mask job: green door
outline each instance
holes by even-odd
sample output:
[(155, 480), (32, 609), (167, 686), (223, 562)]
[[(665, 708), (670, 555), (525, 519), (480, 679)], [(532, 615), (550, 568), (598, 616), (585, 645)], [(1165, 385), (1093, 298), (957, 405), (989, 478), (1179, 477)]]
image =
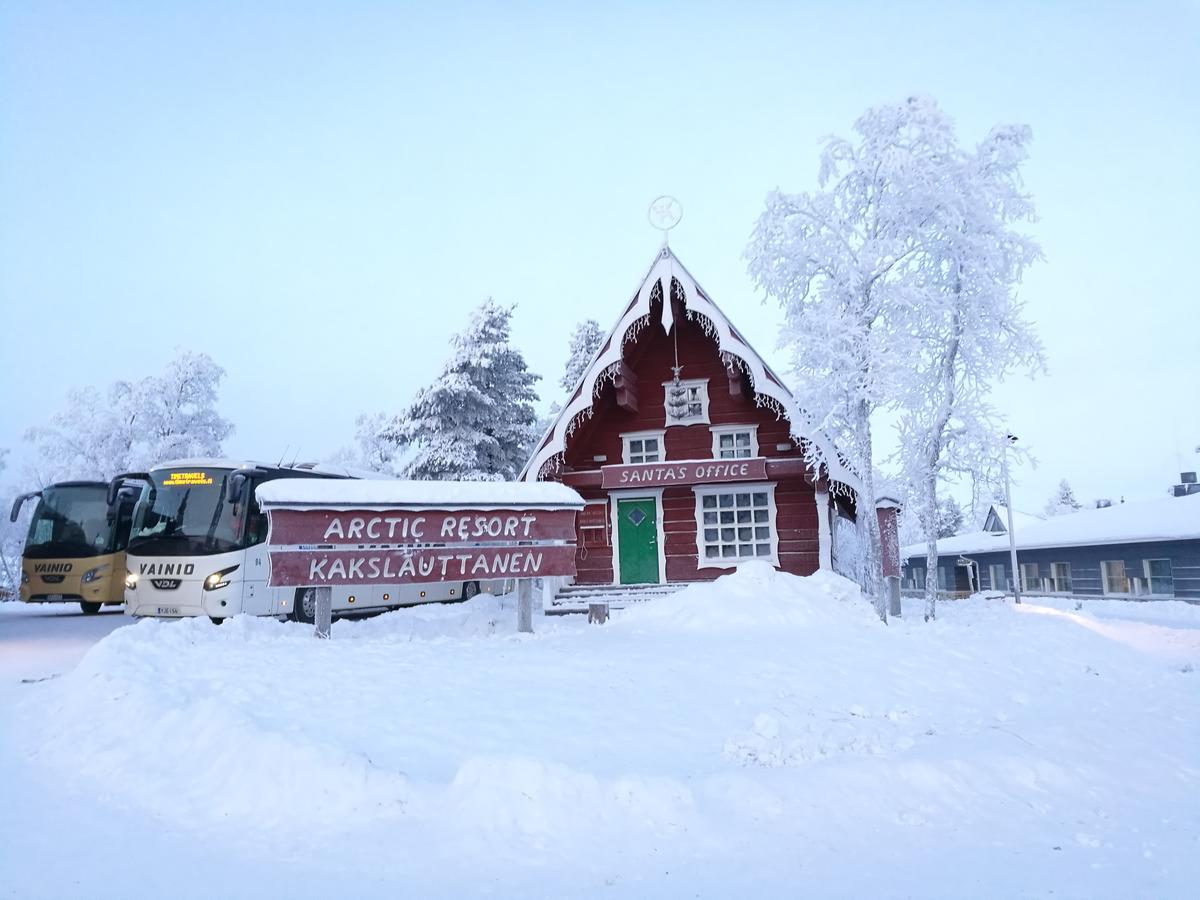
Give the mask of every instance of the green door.
[(619, 552), (620, 558), (620, 584), (658, 583), (659, 579), (659, 568), (657, 538), (656, 502), (654, 498), (628, 500), (619, 500), (617, 507)]

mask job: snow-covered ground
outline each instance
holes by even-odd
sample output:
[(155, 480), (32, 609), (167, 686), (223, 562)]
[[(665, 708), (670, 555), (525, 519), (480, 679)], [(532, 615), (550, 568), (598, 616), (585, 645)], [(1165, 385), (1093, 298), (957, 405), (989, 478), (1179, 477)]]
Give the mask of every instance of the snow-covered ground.
[(1181, 603), (1007, 603), (977, 599), (942, 605), (939, 621), (925, 625), (916, 613), (885, 628), (840, 578), (797, 579), (753, 566), (720, 581), (618, 613), (603, 627), (572, 617), (539, 620), (535, 636), (517, 636), (512, 601), (492, 598), (335, 624), (333, 641), (317, 642), (307, 626), (251, 619), (127, 623), (116, 615), (84, 618), (0, 603), (0, 762), (6, 777), (0, 813), (0, 897), (401, 896), (426, 897), (1193, 896), (1200, 871), (1200, 608)]

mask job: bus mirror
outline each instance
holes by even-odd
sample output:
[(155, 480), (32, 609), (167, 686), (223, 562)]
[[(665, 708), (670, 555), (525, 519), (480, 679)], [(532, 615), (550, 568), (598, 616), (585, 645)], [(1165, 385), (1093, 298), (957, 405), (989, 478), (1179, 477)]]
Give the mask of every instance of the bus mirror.
[(30, 499), (41, 495), (41, 491), (36, 491), (20, 495), (15, 499), (10, 514), (10, 522), (15, 523), (18, 519), (22, 507), (25, 502)]
[(226, 500), (230, 503), (235, 503), (239, 501), (248, 477), (247, 473), (241, 472), (235, 472), (230, 475), (227, 485)]
[(150, 481), (149, 474), (144, 472), (128, 472), (116, 476), (109, 482), (107, 494), (107, 504), (111, 507), (117, 501), (119, 494), (124, 487), (130, 490), (139, 490), (132, 485), (127, 484), (130, 481), (143, 481), (148, 483)]

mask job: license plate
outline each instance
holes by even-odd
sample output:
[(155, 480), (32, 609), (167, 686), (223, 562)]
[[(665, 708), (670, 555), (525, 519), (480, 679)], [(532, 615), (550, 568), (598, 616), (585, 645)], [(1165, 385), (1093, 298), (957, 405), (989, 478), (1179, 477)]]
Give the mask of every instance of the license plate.
[(180, 611), (178, 607), (167, 607), (159, 606), (157, 609), (157, 615), (179, 615)]
[(50, 602), (59, 602), (63, 600), (63, 594), (50, 594), (46, 596), (46, 600)]

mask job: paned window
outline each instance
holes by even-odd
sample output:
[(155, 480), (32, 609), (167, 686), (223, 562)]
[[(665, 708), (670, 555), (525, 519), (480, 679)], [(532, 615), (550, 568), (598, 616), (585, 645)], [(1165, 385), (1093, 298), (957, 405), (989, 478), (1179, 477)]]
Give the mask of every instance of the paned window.
[(713, 458), (718, 459), (729, 459), (750, 458), (758, 456), (757, 426), (749, 425), (730, 425), (728, 426), (715, 426), (711, 428), (713, 435)]
[(623, 450), (623, 461), (627, 464), (662, 462), (665, 458), (664, 447), (664, 432), (639, 432), (622, 434)]
[(1071, 567), (1070, 563), (1064, 562), (1055, 562), (1051, 564), (1051, 570), (1052, 588), (1054, 592), (1063, 593), (1070, 593), (1072, 589), (1071, 572)]
[(1174, 596), (1173, 566), (1170, 559), (1154, 559), (1152, 560), (1144, 560), (1144, 570), (1150, 593), (1156, 595)]
[(726, 488), (696, 488), (699, 566), (731, 566), (741, 561), (760, 558), (777, 564), (777, 537), (774, 522), (775, 517), (773, 486), (754, 485), (734, 490)]
[(1124, 560), (1116, 560), (1114, 561), (1105, 561), (1101, 563), (1103, 579), (1103, 589), (1105, 594), (1129, 594), (1129, 581), (1126, 573)]
[(923, 567), (910, 567), (911, 589), (924, 589), (926, 578), (926, 569)]
[(1041, 590), (1039, 567), (1037, 563), (1020, 563), (1020, 569), (1022, 590), (1027, 591), (1032, 591)]
[(1008, 585), (1006, 569), (1004, 564), (991, 564), (989, 568), (990, 586), (992, 590), (999, 591), (1008, 591)]

